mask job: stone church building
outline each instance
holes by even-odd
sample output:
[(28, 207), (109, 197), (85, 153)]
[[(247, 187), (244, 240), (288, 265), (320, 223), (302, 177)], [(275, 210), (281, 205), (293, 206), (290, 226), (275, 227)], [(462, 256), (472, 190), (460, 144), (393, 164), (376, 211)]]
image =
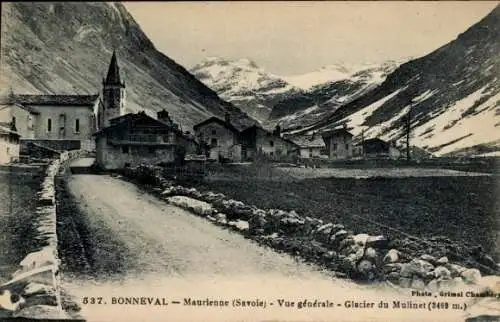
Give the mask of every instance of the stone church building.
[(102, 83), (102, 94), (88, 95), (33, 94), (16, 94), (12, 89), (8, 95), (0, 98), (0, 122), (12, 125), (20, 136), (21, 155), (32, 144), (60, 151), (78, 149), (95, 150), (95, 141), (92, 135), (100, 129), (110, 125), (109, 120), (124, 114), (125, 106), (125, 83), (121, 81), (116, 53), (113, 52), (107, 74)]

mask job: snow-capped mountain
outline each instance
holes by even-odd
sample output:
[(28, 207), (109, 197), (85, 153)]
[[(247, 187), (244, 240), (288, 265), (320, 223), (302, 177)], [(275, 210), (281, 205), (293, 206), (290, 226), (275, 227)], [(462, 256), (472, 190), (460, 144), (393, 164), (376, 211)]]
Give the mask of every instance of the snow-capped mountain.
[(325, 66), (316, 71), (304, 74), (283, 77), (287, 82), (299, 88), (306, 90), (310, 90), (314, 87), (320, 85), (348, 79), (351, 79), (365, 75), (371, 77), (373, 83), (381, 83), (385, 78), (388, 72), (393, 71), (393, 69), (403, 62), (411, 59), (409, 58), (401, 62), (395, 61), (388, 61), (381, 64), (373, 63), (367, 63), (355, 64), (343, 62), (331, 65)]
[(257, 123), (233, 105), (221, 99), (215, 92), (204, 85), (184, 68), (156, 49), (137, 23), (121, 3), (107, 2), (55, 2), (51, 3), (33, 2), (2, 2), (1, 21), (1, 69), (2, 84), (5, 89), (11, 86), (17, 94), (97, 94), (101, 89), (101, 82), (107, 70), (113, 50), (117, 52), (118, 60), (127, 88), (127, 102), (126, 107), (129, 112), (144, 110), (149, 114), (156, 115), (156, 111), (165, 108), (176, 122), (187, 130), (195, 124), (213, 115), (223, 117), (226, 112), (230, 113), (234, 125), (242, 128)]
[(211, 57), (189, 69), (190, 72), (206, 85), (217, 92), (222, 98), (231, 102), (254, 118), (260, 121), (265, 121), (268, 117), (273, 105), (280, 100), (292, 94), (300, 91), (300, 89), (291, 85), (280, 77), (272, 74), (259, 67), (256, 63), (246, 58), (237, 60), (232, 60), (219, 57)]
[(380, 65), (370, 64), (353, 65), (341, 63), (325, 67), (317, 71), (301, 75), (289, 76), (279, 76), (271, 73), (258, 66), (255, 62), (245, 58), (237, 60), (233, 60), (219, 57), (211, 57), (191, 68), (190, 72), (206, 85), (218, 93), (221, 98), (231, 102), (248, 114), (265, 125), (273, 126), (279, 121), (283, 121), (283, 125), (288, 126), (305, 121), (304, 116), (310, 122), (318, 120), (331, 108), (325, 110), (321, 108), (313, 113), (308, 109), (318, 103), (323, 106), (328, 101), (339, 103), (343, 102), (350, 97), (356, 97), (365, 91), (382, 82), (387, 74), (398, 66), (397, 62), (388, 62)]
[(312, 124), (330, 116), (334, 111), (342, 105), (359, 97), (374, 88), (385, 80), (386, 76), (396, 69), (403, 61), (388, 61), (381, 64), (361, 64), (356, 66), (351, 64), (338, 64), (325, 67), (318, 71), (298, 76), (288, 77), (288, 81), (307, 90), (290, 95), (274, 105), (267, 122), (270, 125), (279, 123), (283, 128), (292, 128), (306, 124)]
[(403, 140), (405, 133), (406, 117), (410, 111), (411, 137), (411, 144), (439, 155), (500, 155), (500, 6), (497, 6), (490, 14), (461, 34), (456, 39), (425, 56), (403, 64), (386, 78), (383, 83), (358, 98), (339, 107), (330, 116), (310, 125), (289, 129), (290, 132), (305, 134), (322, 130), (346, 123), (353, 134), (358, 135), (365, 129), (364, 138), (377, 137), (388, 140)]

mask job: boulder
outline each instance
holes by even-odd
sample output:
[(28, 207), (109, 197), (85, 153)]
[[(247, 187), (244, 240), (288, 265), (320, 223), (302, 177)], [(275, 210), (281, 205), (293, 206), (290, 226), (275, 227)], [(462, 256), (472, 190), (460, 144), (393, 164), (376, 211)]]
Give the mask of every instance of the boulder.
[(332, 227), (332, 231), (331, 231), (333, 234), (337, 232), (345, 229), (344, 225), (340, 224), (334, 224)]
[(435, 292), (439, 290), (439, 286), (437, 280), (435, 279), (431, 279), (426, 286), (426, 290), (427, 289), (432, 292)]
[(369, 236), (366, 241), (366, 247), (371, 247), (377, 249), (385, 249), (387, 248), (389, 243), (388, 239), (384, 236), (382, 235), (378, 235), (380, 236)]
[(411, 284), (411, 288), (419, 290), (423, 290), (425, 288), (425, 284), (423, 280), (417, 277), (414, 277), (412, 280)]
[(412, 281), (412, 279), (407, 277), (401, 277), (399, 278), (399, 282), (398, 284), (403, 288), (410, 288)]
[(395, 263), (399, 261), (399, 251), (395, 249), (390, 249), (384, 257), (383, 260), (384, 263)]
[(356, 234), (358, 235), (353, 235), (353, 239), (355, 243), (363, 247), (366, 245), (366, 240), (371, 236), (367, 234)]
[(437, 266), (433, 272), (434, 277), (439, 278), (446, 278), (450, 279), (451, 278), (451, 274), (449, 270), (446, 267), (442, 266)]
[(477, 284), (480, 282), (481, 278), (481, 274), (479, 270), (477, 269), (465, 269), (461, 274), (461, 276), (463, 280), (466, 284)]
[(403, 264), (401, 271), (401, 276), (404, 277), (409, 277), (407, 278), (414, 276), (425, 277), (427, 273), (433, 270), (434, 266), (428, 262), (421, 259), (415, 259), (410, 262), (405, 264)]
[(433, 256), (426, 254), (424, 254), (420, 256), (421, 259), (430, 263), (433, 265), (435, 265), (437, 261), (437, 259)]
[(23, 297), (24, 296), (30, 296), (40, 294), (54, 295), (55, 291), (53, 287), (48, 285), (37, 283), (28, 283), (24, 288), (22, 292)]
[(335, 233), (334, 234), (331, 239), (331, 241), (333, 241), (338, 244), (348, 236), (348, 232), (346, 230), (342, 229), (343, 230), (340, 230)]
[(226, 216), (225, 214), (221, 213), (216, 213), (215, 216), (217, 222), (222, 224), (226, 224), (227, 223)]
[(63, 311), (60, 310), (57, 306), (43, 305), (36, 305), (32, 306), (26, 307), (14, 313), (12, 317), (27, 318), (31, 318), (42, 319), (46, 320), (53, 319), (55, 320), (60, 319), (60, 320), (68, 318), (67, 314)]
[(388, 263), (384, 265), (382, 269), (385, 274), (389, 274), (393, 272), (400, 272), (402, 268), (403, 264), (399, 263)]
[(440, 258), (436, 261), (436, 265), (445, 265), (449, 263), (447, 262), (449, 262), (447, 257), (445, 256)]
[(351, 254), (347, 256), (340, 255), (339, 257), (340, 261), (340, 268), (341, 268), (343, 272), (347, 273), (349, 275), (353, 273), (356, 269), (357, 259), (356, 261), (356, 256), (355, 254)]
[(378, 255), (376, 250), (374, 248), (368, 247), (364, 252), (364, 256), (365, 258), (373, 263), (376, 263), (378, 259)]
[(449, 270), (453, 278), (454, 277), (460, 277), (463, 271), (467, 270), (466, 269), (465, 267), (455, 264), (449, 264), (445, 266), (449, 269)]
[(368, 260), (361, 260), (357, 266), (358, 273), (366, 280), (370, 281), (374, 280), (376, 276), (375, 272), (375, 268), (373, 264)]
[(357, 250), (357, 248), (361, 247), (360, 245), (356, 244), (352, 236), (348, 236), (339, 243), (338, 248), (340, 251), (344, 251), (344, 249), (348, 249), (352, 248), (349, 246), (355, 246)]
[(391, 272), (387, 274), (386, 277), (387, 280), (394, 284), (399, 284), (400, 276), (401, 275), (397, 272)]
[(323, 243), (327, 243), (329, 242), (332, 231), (333, 224), (332, 223), (328, 223), (320, 226), (313, 232), (313, 235), (315, 239), (316, 240)]

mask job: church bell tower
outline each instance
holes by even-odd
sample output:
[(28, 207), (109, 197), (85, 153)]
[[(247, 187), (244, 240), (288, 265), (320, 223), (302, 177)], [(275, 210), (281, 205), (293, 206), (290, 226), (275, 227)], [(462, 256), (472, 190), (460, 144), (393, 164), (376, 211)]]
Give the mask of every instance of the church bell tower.
[(115, 50), (113, 53), (106, 77), (103, 81), (103, 105), (102, 116), (99, 121), (100, 121), (99, 128), (108, 127), (110, 124), (109, 120), (123, 115), (125, 110), (125, 82), (121, 81), (119, 68)]

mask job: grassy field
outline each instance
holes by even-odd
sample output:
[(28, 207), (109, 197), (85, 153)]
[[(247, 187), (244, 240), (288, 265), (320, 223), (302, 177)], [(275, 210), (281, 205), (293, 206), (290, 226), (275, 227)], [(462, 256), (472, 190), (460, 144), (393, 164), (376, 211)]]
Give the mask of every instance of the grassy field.
[(360, 179), (345, 177), (329, 178), (323, 177), (297, 180), (295, 176), (278, 169), (262, 166), (229, 167), (212, 171), (210, 176), (202, 181), (187, 183), (203, 190), (210, 190), (223, 193), (232, 198), (263, 208), (278, 208), (286, 210), (295, 210), (303, 215), (320, 218), (329, 221), (342, 223), (355, 232), (380, 233), (393, 237), (401, 237), (397, 230), (420, 237), (427, 237), (441, 235), (464, 243), (481, 245), (498, 260), (500, 258), (498, 229), (500, 217), (498, 176), (441, 176), (383, 177), (383, 170), (375, 177)]
[(8, 172), (2, 171), (0, 174), (0, 282), (7, 280), (17, 267), (17, 265), (27, 253), (35, 249), (37, 245), (33, 245), (33, 238), (29, 238), (35, 234), (35, 228), (30, 224), (32, 220), (34, 207), (33, 202), (34, 195), (40, 187), (41, 179), (34, 177), (30, 174)]

